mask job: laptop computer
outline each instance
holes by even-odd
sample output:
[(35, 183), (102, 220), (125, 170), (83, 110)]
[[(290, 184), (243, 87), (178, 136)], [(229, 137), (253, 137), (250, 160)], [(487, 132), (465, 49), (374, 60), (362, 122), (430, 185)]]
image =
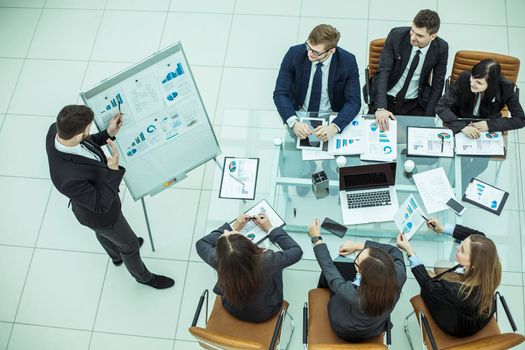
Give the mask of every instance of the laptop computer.
[(398, 202), (395, 188), (396, 162), (386, 163), (348, 167), (343, 167), (339, 169), (340, 200), (343, 216), (343, 221), (345, 225), (349, 225), (387, 221), (391, 221), (398, 208)]

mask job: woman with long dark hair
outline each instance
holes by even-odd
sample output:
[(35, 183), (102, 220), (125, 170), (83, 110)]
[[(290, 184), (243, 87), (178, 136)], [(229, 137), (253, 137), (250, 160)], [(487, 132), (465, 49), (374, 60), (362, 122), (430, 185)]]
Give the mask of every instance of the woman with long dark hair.
[[(254, 218), (242, 213), (231, 226), (227, 223), (199, 240), (196, 244), (197, 252), (202, 259), (217, 271), (218, 281), (214, 289), (215, 293), (221, 296), (222, 304), (229, 313), (242, 320), (252, 322), (262, 322), (274, 316), (281, 308), (283, 301), (283, 291), (282, 270), (300, 260), (302, 256), (302, 251), (298, 244), (281, 228), (272, 228), (272, 224), (266, 215), (260, 214)], [(248, 238), (238, 232), (251, 220), (269, 235), (270, 241), (280, 246), (282, 250), (277, 252), (261, 249)]]
[(339, 250), (339, 255), (347, 255), (360, 251), (353, 264), (349, 262), (333, 262), (329, 252), (320, 235), (319, 219), (315, 219), (309, 227), (308, 232), (314, 246), (314, 253), (322, 271), (319, 283), (319, 287), (329, 288), (331, 293), (328, 309), (330, 323), (333, 330), (340, 338), (352, 342), (358, 342), (373, 338), (392, 325), (386, 323), (388, 318), (399, 298), (401, 289), (406, 281), (406, 269), (402, 252), (394, 246), (370, 241), (363, 244), (350, 241), (343, 242)]
[(457, 251), (456, 257), (457, 265), (433, 277), (429, 273), (419, 259), (408, 241), (400, 233), (397, 239), (397, 246), (407, 253), (411, 269), (421, 288), (421, 296), (432, 317), (439, 327), (447, 334), (458, 337), (465, 337), (475, 334), (488, 324), (494, 315), (495, 310), (494, 299), (495, 292), (501, 281), (502, 271), (495, 244), (481, 232), (461, 225), (443, 225), (435, 219), (430, 219), (427, 226), (437, 233), (451, 235), (462, 242)]
[[(471, 71), (463, 72), (449, 90), (440, 100), (436, 108), (437, 115), (443, 120), (444, 124), (456, 133), (461, 132), (471, 138), (479, 138), (482, 132), (504, 131), (522, 128), (525, 124), (525, 114), (519, 102), (514, 83), (502, 76), (500, 63), (490, 59), (484, 59), (474, 66)], [(502, 118), (501, 111), (506, 105), (509, 110), (512, 118)], [(457, 118), (465, 118), (482, 119), (471, 123)]]

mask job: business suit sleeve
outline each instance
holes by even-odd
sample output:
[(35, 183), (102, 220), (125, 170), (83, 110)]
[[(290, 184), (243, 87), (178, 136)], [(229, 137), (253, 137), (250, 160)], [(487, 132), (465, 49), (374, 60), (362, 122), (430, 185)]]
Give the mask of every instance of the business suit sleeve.
[(296, 73), (293, 64), (293, 52), (291, 47), (284, 57), (277, 77), (275, 89), (273, 93), (273, 99), (276, 107), (284, 123), (285, 123), (287, 119), (296, 114), (295, 111), (292, 100), (292, 90), (294, 81), (296, 77)]
[(341, 131), (352, 121), (359, 112), (361, 107), (361, 101), (359, 81), (359, 76), (357, 64), (355, 59), (353, 56), (348, 62), (349, 73), (344, 84), (344, 93), (345, 103), (332, 123), (336, 124)]
[(452, 84), (449, 90), (446, 94), (442, 96), (438, 103), (436, 107), (436, 112), (440, 119), (444, 122), (445, 126), (449, 127), (455, 133), (460, 132), (468, 124), (464, 121), (457, 120), (458, 116), (455, 112), (459, 110), (460, 87), (462, 82), (463, 75), (453, 84)]
[(400, 290), (406, 281), (407, 277), (405, 261), (402, 252), (398, 248), (393, 246), (389, 244), (384, 244), (372, 241), (366, 241), (364, 248), (368, 248), (372, 247), (381, 249), (385, 251), (392, 256), (394, 261), (394, 265), (396, 272), (396, 277), (399, 289), (400, 287)]
[(84, 178), (74, 178), (64, 182), (61, 187), (60, 191), (78, 205), (82, 206), (96, 213), (107, 213), (112, 207), (113, 203), (118, 197), (119, 186), (126, 170), (120, 166), (118, 170), (106, 169), (105, 177), (104, 181), (100, 181), (100, 185), (96, 186), (90, 181)]
[(272, 266), (282, 269), (292, 265), (299, 261), (301, 259), (303, 252), (302, 250), (295, 240), (288, 235), (284, 229), (280, 228), (276, 228), (271, 231), (269, 237), (271, 242), (277, 244), (283, 250), (278, 252), (273, 253), (272, 258)]
[(436, 297), (439, 295), (446, 294), (447, 289), (444, 281), (440, 279), (434, 279), (430, 277), (424, 265), (420, 264), (412, 268), (412, 272), (416, 280), (420, 286), (422, 290), (428, 291), (427, 295), (430, 295)]
[(394, 51), (392, 39), (392, 32), (390, 32), (385, 41), (383, 49), (380, 55), (379, 64), (378, 70), (374, 79), (374, 90), (376, 91), (375, 98), (375, 106), (378, 108), (387, 108), (387, 92), (389, 76), (393, 68), (394, 64)]
[(317, 260), (322, 270), (322, 272), (329, 286), (330, 290), (345, 300), (349, 305), (355, 305), (359, 303), (359, 300), (357, 286), (350, 281), (346, 281), (337, 269), (332, 260), (328, 251), (326, 244), (319, 244), (314, 247), (314, 252)]
[(513, 84), (512, 83), (508, 83), (502, 86), (502, 94), (506, 97), (504, 101), (509, 110), (511, 114), (511, 118), (492, 118), (486, 121), (490, 132), (495, 131), (501, 131), (512, 130), (521, 128), (525, 126), (525, 117), (523, 109), (520, 103)]
[(471, 235), (474, 234), (485, 236), (483, 232), (464, 226), (457, 224), (456, 223), (453, 233), (453, 238), (462, 241)]
[(94, 143), (95, 143), (99, 146), (103, 146), (106, 145), (107, 141), (108, 138), (113, 140), (115, 138), (111, 138), (108, 133), (107, 130), (107, 129), (95, 134), (93, 134), (90, 136)]
[(438, 54), (438, 61), (432, 72), (432, 84), (429, 99), (425, 111), (425, 115), (431, 116), (435, 116), (436, 112), (436, 106), (442, 95), (443, 91), (447, 66), (448, 56), (448, 44), (443, 41), (444, 46)]
[(199, 256), (209, 265), (214, 268), (216, 268), (216, 249), (217, 242), (220, 237), (224, 232), (224, 230), (232, 230), (229, 224), (226, 223), (219, 228), (213, 231), (196, 242), (196, 249)]

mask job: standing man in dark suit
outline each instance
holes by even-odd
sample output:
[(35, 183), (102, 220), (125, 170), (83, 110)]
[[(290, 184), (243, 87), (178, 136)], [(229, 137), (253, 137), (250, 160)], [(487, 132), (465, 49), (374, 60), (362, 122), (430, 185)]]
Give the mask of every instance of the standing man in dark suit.
[(448, 55), (448, 43), (437, 36), (440, 25), (440, 18), (436, 12), (429, 10), (421, 10), (415, 17), (411, 27), (400, 27), (392, 29), (386, 39), (384, 47), (380, 57), (378, 72), (374, 78), (372, 92), (373, 105), (368, 112), (375, 113), (377, 123), (383, 129), (388, 129), (388, 118), (395, 119), (394, 114), (404, 115), (435, 116), (435, 107), (441, 96), (443, 91)]
[[(137, 237), (128, 224), (121, 211), (121, 203), (119, 195), (119, 186), (126, 170), (119, 165), (119, 152), (113, 141), (122, 124), (122, 116), (119, 112), (112, 118), (107, 129), (91, 136), (89, 133), (94, 117), (93, 111), (88, 107), (80, 105), (70, 105), (63, 108), (57, 116), (57, 121), (50, 126), (46, 139), (46, 146), (51, 178), (57, 190), (70, 199), (73, 212), (79, 222), (95, 231), (97, 238), (116, 266), (124, 263), (131, 275), (140, 283), (145, 284), (157, 289), (165, 289), (173, 286), (174, 282), (171, 278), (151, 273), (145, 266), (140, 256), (139, 249), (144, 239)], [(107, 159), (100, 147), (107, 143), (111, 146), (112, 156)]]
[[(355, 117), (359, 113), (361, 105), (357, 63), (354, 55), (337, 46), (341, 34), (332, 26), (325, 24), (320, 24), (313, 29), (305, 43), (291, 47), (286, 54), (281, 65), (273, 95), (274, 102), (282, 119), (293, 131), (297, 137), (304, 139), (314, 132), (321, 140), (326, 141), (335, 134), (342, 131)], [(299, 121), (295, 111), (310, 112), (339, 112), (332, 124), (318, 127), (312, 131), (306, 124)]]

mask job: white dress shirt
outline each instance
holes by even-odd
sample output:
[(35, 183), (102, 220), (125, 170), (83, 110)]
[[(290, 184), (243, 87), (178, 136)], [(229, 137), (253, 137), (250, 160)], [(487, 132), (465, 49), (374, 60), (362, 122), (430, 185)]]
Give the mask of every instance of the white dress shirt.
[(101, 161), (100, 157), (88, 149), (88, 148), (81, 144), (79, 144), (75, 146), (66, 146), (62, 144), (59, 142), (57, 136), (54, 143), (56, 149), (61, 152), (81, 156), (98, 161)]
[[(332, 112), (328, 92), (328, 79), (330, 66), (332, 55), (331, 55), (323, 62), (323, 66), (321, 67), (322, 75), (322, 80), (321, 93), (319, 113), (325, 112), (330, 113)], [(309, 80), (308, 87), (304, 102), (299, 111), (304, 112), (308, 112), (308, 105), (310, 101), (311, 90), (312, 86), (313, 80), (317, 66), (321, 62), (312, 62), (311, 67), (310, 79)], [(295, 115), (288, 118), (286, 122), (291, 129), (295, 123), (299, 119)]]
[(410, 57), (405, 69), (398, 82), (386, 93), (394, 98), (402, 88), (404, 84), (408, 74), (412, 61), (416, 54), (417, 50), (421, 50), (419, 61), (409, 85), (404, 99), (414, 99), (418, 97), (419, 82), (422, 69), (430, 44), (428, 44), (425, 48), (420, 48), (416, 46), (412, 46), (412, 49)]

